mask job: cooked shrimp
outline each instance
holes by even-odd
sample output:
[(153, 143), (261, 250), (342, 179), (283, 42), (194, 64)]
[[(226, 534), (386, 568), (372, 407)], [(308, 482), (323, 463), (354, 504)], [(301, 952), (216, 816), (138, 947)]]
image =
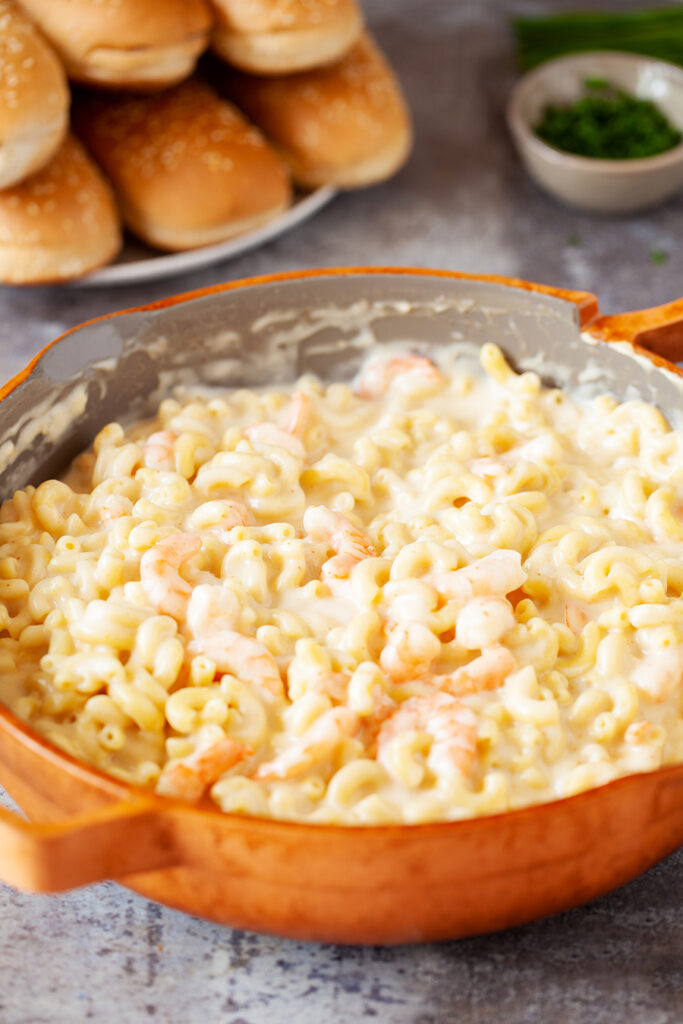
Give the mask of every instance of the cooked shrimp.
[(632, 745), (636, 745), (653, 742), (657, 735), (657, 728), (650, 722), (646, 720), (631, 723), (626, 730), (624, 738), (626, 742)]
[(191, 585), (181, 578), (178, 571), (185, 562), (201, 550), (201, 539), (196, 534), (178, 533), (164, 538), (143, 554), (140, 565), (140, 579), (147, 598), (158, 611), (168, 614), (177, 619), (183, 619), (192, 590)]
[(331, 756), (342, 741), (355, 732), (359, 724), (357, 716), (346, 707), (336, 707), (324, 712), (294, 744), (270, 761), (261, 764), (254, 773), (253, 778), (261, 780), (287, 779), (300, 774), (325, 758)]
[(298, 390), (293, 393), (291, 401), (286, 414), (282, 422), (282, 428), (288, 433), (296, 437), (301, 438), (306, 430), (310, 416), (310, 400), (307, 394), (300, 390)]
[(461, 608), (456, 620), (456, 641), (468, 650), (483, 650), (498, 642), (516, 623), (514, 611), (509, 601), (504, 596), (476, 597)]
[(253, 754), (253, 749), (229, 737), (224, 737), (206, 748), (194, 752), (188, 756), (166, 766), (163, 770), (156, 786), (156, 791), (162, 795), (192, 802), (199, 801), (207, 788), (231, 768)]
[(236, 527), (249, 525), (250, 519), (250, 512), (244, 504), (236, 500), (228, 499), (222, 499), (214, 503), (220, 506), (220, 520), (212, 529), (222, 542), (229, 545), (231, 542), (230, 531)]
[(133, 507), (131, 500), (123, 495), (113, 493), (104, 497), (97, 507), (98, 514), (102, 523), (106, 523), (130, 514)]
[(192, 655), (201, 654), (211, 659), (216, 665), (219, 672), (230, 673), (242, 681), (250, 683), (269, 695), (282, 696), (285, 691), (276, 661), (267, 649), (256, 640), (229, 629), (222, 630), (197, 637), (187, 646)]
[(270, 422), (264, 422), (252, 425), (244, 430), (244, 436), (253, 443), (283, 448), (295, 456), (303, 459), (305, 455), (305, 449), (301, 439), (307, 425), (310, 414), (310, 401), (307, 395), (300, 390), (294, 392), (289, 406), (280, 426)]
[(377, 552), (365, 535), (344, 515), (322, 506), (308, 506), (304, 513), (303, 524), (306, 534), (315, 541), (327, 543), (328, 548), (335, 552), (335, 556), (327, 560), (322, 567), (322, 574), (336, 578), (347, 576), (354, 566), (367, 557), (375, 557)]
[(365, 399), (378, 398), (385, 394), (395, 379), (404, 375), (421, 378), (425, 381), (440, 384), (444, 379), (441, 373), (433, 362), (424, 356), (416, 355), (412, 355), (404, 357), (397, 357), (386, 360), (375, 360), (369, 363), (361, 372), (356, 384), (356, 393)]
[(283, 430), (271, 422), (263, 422), (247, 427), (244, 431), (245, 437), (253, 444), (282, 448), (289, 452), (296, 457), (303, 459), (305, 455), (305, 449), (301, 441), (291, 433)]
[(438, 688), (454, 696), (459, 697), (474, 693), (496, 689), (502, 686), (507, 676), (517, 669), (516, 659), (507, 648), (500, 646), (492, 646), (470, 662), (449, 674), (427, 677)]
[(358, 736), (368, 752), (368, 756), (375, 756), (377, 747), (378, 735), (385, 721), (396, 711), (399, 706), (395, 700), (388, 695), (382, 687), (374, 686), (372, 695), (374, 707), (371, 715), (361, 719)]
[(466, 776), (470, 774), (476, 755), (477, 731), (477, 718), (473, 712), (448, 693), (439, 692), (410, 698), (398, 707), (396, 711), (387, 718), (379, 732), (377, 747), (377, 759), (393, 775), (390, 744), (398, 736), (408, 731), (426, 732), (433, 739), (431, 753), (442, 763), (444, 770), (456, 768)]
[(328, 671), (328, 672), (322, 671), (311, 677), (307, 689), (319, 692), (329, 696), (331, 700), (341, 703), (347, 701), (348, 691), (348, 687), (350, 676), (344, 673)]
[(171, 470), (175, 469), (174, 444), (178, 436), (175, 432), (168, 430), (152, 433), (143, 445), (143, 460), (146, 467), (159, 470)]
[(187, 625), (192, 637), (198, 638), (205, 634), (211, 634), (233, 629), (238, 619), (240, 608), (238, 599), (234, 592), (220, 585), (200, 584), (193, 589), (187, 605)]
[(521, 554), (515, 550), (503, 549), (494, 552), (458, 570), (435, 573), (427, 578), (437, 591), (450, 600), (465, 603), (477, 597), (507, 594), (519, 588), (528, 578), (521, 565)]
[(204, 502), (194, 509), (187, 519), (186, 524), (189, 528), (197, 530), (207, 530), (217, 536), (228, 547), (236, 538), (232, 538), (231, 531), (236, 527), (244, 527), (250, 525), (251, 515), (249, 508), (239, 500), (226, 498), (212, 500)]
[(387, 642), (380, 655), (380, 666), (392, 682), (399, 682), (417, 678), (426, 672), (441, 650), (441, 643), (428, 627), (420, 623), (397, 623), (388, 633)]

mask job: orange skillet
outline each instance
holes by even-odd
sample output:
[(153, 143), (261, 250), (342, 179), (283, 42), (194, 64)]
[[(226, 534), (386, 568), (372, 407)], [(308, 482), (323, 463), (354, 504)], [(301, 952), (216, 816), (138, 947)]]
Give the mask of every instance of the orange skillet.
[[(35, 824), (0, 809), (0, 879), (15, 887), (39, 892), (56, 891), (110, 878), (170, 906), (231, 925), (300, 938), (351, 943), (397, 943), (452, 938), (504, 928), (581, 904), (633, 878), (683, 843), (683, 765), (627, 777), (581, 795), (517, 811), (456, 823), (387, 827), (339, 827), (287, 823), (227, 815), (209, 807), (192, 807), (118, 782), (56, 750), (0, 705), (0, 780)], [(363, 356), (357, 325), (370, 323), (379, 341), (400, 339), (431, 347), (463, 336), (476, 344), (495, 339), (518, 366), (533, 365), (546, 378), (568, 388), (603, 373), (601, 388), (627, 398), (635, 391), (671, 417), (681, 405), (683, 374), (656, 354), (683, 359), (683, 300), (656, 309), (610, 317), (599, 316), (596, 297), (513, 280), (421, 270), (367, 268), (315, 271), (235, 282), (84, 324), (58, 339), (0, 393), (0, 442), (15, 440), (19, 458), (0, 478), (3, 498), (27, 482), (59, 472), (105, 421), (127, 414), (142, 415), (153, 391), (162, 392), (168, 373), (194, 368), (199, 380), (213, 363), (210, 379), (233, 385), (292, 380), (306, 368), (331, 377), (350, 376)], [(59, 437), (21, 442), (27, 412), (61, 401), (78, 384), (85, 386), (87, 406)]]

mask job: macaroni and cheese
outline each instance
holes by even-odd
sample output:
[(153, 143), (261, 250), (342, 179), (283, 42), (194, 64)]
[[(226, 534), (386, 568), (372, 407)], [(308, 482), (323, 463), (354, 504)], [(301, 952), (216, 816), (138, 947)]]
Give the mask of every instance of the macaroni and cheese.
[(188, 801), (211, 800), (225, 812), (311, 822), (355, 825), (432, 822), (489, 814), (581, 792), (624, 775), (683, 760), (683, 439), (652, 405), (603, 397), (585, 402), (543, 387), (535, 373), (514, 374), (498, 347), (481, 349), (482, 372), (448, 371), (422, 355), (373, 354), (352, 386), (303, 378), (294, 388), (183, 393), (162, 402), (155, 421), (128, 428), (110, 423), (64, 477), (18, 491), (0, 510), (0, 697), (14, 712), (59, 748), (121, 779)]

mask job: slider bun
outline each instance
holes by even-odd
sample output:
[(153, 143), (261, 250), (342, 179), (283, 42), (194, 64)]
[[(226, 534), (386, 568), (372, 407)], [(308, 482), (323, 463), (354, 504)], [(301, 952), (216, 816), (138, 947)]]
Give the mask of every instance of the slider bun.
[(10, 0), (0, 0), (0, 190), (14, 185), (46, 164), (56, 151), (66, 135), (70, 97), (65, 74), (57, 57), (33, 25)]
[(69, 135), (49, 164), (22, 183), (0, 193), (0, 281), (11, 284), (60, 282), (81, 276), (112, 260), (121, 246), (119, 219), (111, 189), (78, 141)]
[(289, 164), (295, 182), (306, 187), (332, 185), (342, 188), (361, 187), (378, 182), (392, 175), (406, 160), (411, 147), (412, 135), (409, 115), (396, 78), (372, 39), (366, 33), (338, 63), (316, 70), (270, 79), (221, 70), (215, 71), (228, 93), (263, 130)]
[(75, 105), (75, 127), (114, 185), (125, 223), (138, 236), (153, 246), (173, 251), (210, 245), (250, 230), (277, 216), (290, 202), (291, 190), (286, 168), (261, 135), (234, 107), (219, 98), (209, 87), (194, 78), (166, 92), (143, 96), (94, 94)]
[(358, 38), (363, 26), (362, 14), (355, 0), (251, 0), (212, 0), (216, 17), (216, 24), (212, 37), (212, 46), (216, 53), (230, 63), (247, 71), (258, 74), (284, 74), (316, 67), (340, 58)]
[(52, 43), (65, 64), (69, 77), (77, 81), (113, 88), (157, 89), (176, 83), (191, 74), (197, 59), (207, 46), (212, 20), (207, 0), (22, 0), (22, 5)]

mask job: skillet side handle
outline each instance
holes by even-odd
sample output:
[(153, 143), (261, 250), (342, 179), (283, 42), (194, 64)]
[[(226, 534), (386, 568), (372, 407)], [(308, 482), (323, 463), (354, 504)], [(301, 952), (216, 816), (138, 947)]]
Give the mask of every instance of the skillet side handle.
[(597, 317), (589, 326), (590, 333), (599, 337), (606, 341), (628, 341), (672, 362), (683, 362), (683, 297), (673, 302), (649, 309), (616, 315)]
[(171, 823), (156, 804), (142, 800), (138, 802), (123, 802), (57, 823), (35, 825), (0, 807), (0, 880), (19, 890), (37, 892), (58, 892), (106, 879), (178, 865), (181, 859), (176, 848)]

